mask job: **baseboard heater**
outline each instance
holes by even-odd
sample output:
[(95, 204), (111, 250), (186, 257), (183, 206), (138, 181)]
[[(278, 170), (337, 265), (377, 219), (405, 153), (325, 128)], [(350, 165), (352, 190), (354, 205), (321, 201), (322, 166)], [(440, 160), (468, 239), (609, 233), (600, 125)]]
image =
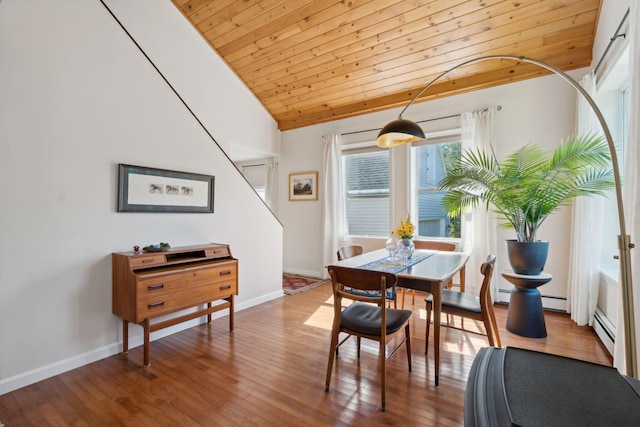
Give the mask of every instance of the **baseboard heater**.
[[(567, 312), (567, 298), (563, 297), (548, 295), (541, 294), (542, 305), (544, 310), (563, 312)], [(511, 293), (511, 289), (504, 289), (500, 288), (502, 289), (498, 289), (497, 303), (504, 303), (508, 305), (510, 299)]]
[(607, 349), (609, 353), (613, 356), (616, 331), (615, 327), (612, 323), (600, 309), (596, 308), (594, 316), (594, 323), (593, 327), (596, 334), (601, 341)]

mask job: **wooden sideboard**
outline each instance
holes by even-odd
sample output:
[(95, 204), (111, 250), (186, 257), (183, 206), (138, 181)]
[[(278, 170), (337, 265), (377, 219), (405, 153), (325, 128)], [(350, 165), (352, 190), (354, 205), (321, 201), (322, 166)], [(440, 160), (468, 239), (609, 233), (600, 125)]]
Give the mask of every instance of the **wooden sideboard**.
[[(206, 315), (207, 321), (211, 323), (211, 313), (229, 308), (229, 324), (231, 332), (234, 327), (234, 295), (238, 295), (238, 286), (237, 259), (233, 258), (228, 245), (222, 244), (209, 244), (205, 245), (179, 247), (160, 252), (125, 252), (112, 254), (112, 311), (123, 319), (123, 352), (128, 353), (128, 325), (135, 322), (144, 328), (144, 365), (150, 365), (149, 339), (150, 333), (182, 322)], [(196, 307), (198, 311), (191, 311), (181, 315), (170, 317), (172, 313)], [(165, 315), (169, 319), (151, 323), (151, 320)]]

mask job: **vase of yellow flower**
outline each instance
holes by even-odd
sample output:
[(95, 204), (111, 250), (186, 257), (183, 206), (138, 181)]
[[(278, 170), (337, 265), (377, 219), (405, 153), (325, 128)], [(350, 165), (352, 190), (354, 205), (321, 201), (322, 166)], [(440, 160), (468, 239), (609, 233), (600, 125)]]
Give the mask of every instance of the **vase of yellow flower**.
[(405, 260), (411, 259), (412, 254), (414, 250), (413, 236), (415, 228), (410, 219), (410, 215), (407, 215), (406, 219), (401, 220), (399, 226), (394, 230), (392, 234), (398, 238), (398, 250)]

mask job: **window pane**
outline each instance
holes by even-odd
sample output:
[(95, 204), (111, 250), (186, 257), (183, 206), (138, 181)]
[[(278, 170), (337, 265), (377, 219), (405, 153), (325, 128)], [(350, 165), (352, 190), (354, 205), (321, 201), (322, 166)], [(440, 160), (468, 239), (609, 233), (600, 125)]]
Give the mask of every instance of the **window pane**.
[(389, 159), (388, 150), (368, 153), (345, 155), (344, 160), (346, 227), (346, 235), (371, 236), (386, 236), (389, 232)]
[(413, 148), (412, 153), (416, 167), (416, 184), (415, 203), (417, 211), (417, 230), (418, 236), (429, 237), (460, 237), (460, 218), (450, 220), (443, 208), (441, 202), (444, 192), (438, 190), (438, 183), (444, 176), (447, 167), (451, 167), (460, 158), (461, 150), (461, 142), (451, 142), (442, 144), (424, 145)]

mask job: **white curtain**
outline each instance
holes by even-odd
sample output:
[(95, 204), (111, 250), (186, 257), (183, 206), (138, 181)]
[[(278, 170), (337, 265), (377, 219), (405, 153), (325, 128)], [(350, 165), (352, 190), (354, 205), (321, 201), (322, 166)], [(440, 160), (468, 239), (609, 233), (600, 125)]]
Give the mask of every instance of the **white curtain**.
[(342, 161), (341, 148), (341, 136), (337, 134), (323, 136), (324, 145), (323, 156), (323, 170), (322, 177), (324, 193), (323, 200), (323, 260), (324, 264), (322, 269), (324, 278), (328, 276), (325, 266), (338, 260), (336, 254), (344, 235), (343, 199)]
[[(635, 329), (636, 344), (640, 344), (637, 333), (640, 329), (640, 196), (640, 168), (638, 164), (640, 157), (640, 30), (640, 0), (631, 0), (629, 20), (630, 44), (629, 72), (630, 80), (629, 121), (628, 138), (624, 156), (624, 168), (623, 199), (627, 232), (631, 237), (631, 242), (636, 244), (636, 248), (631, 250), (631, 263), (633, 286), (635, 325), (631, 325)], [(614, 351), (614, 365), (620, 372), (625, 373), (623, 320), (620, 313), (616, 327), (616, 337)], [(637, 354), (640, 354), (640, 350), (636, 349)]]
[[(482, 281), (480, 270), (481, 265), (489, 254), (496, 255), (496, 221), (494, 216), (480, 207), (472, 212), (463, 213), (462, 218), (462, 251), (471, 254), (466, 267), (466, 277), (465, 282), (473, 287), (467, 286), (467, 290), (477, 294)], [(479, 111), (462, 114), (462, 146), (463, 152), (468, 150), (479, 149), (490, 152), (494, 141), (494, 108), (487, 108)], [(494, 300), (497, 286), (496, 273), (492, 279), (492, 292)]]
[[(602, 197), (578, 197), (574, 202), (571, 235), (569, 271), (568, 280), (568, 305), (572, 320), (579, 325), (593, 325), (594, 316), (598, 295), (600, 263), (601, 256), (603, 211), (604, 201)], [(590, 132), (601, 132), (601, 128), (592, 109), (584, 97), (578, 93), (577, 98), (577, 134), (584, 134)], [(580, 84), (591, 97), (595, 96), (595, 77), (592, 71), (583, 77)]]
[(267, 205), (276, 216), (278, 213), (278, 163), (276, 159), (272, 158), (266, 165), (266, 174), (265, 197), (265, 201)]

